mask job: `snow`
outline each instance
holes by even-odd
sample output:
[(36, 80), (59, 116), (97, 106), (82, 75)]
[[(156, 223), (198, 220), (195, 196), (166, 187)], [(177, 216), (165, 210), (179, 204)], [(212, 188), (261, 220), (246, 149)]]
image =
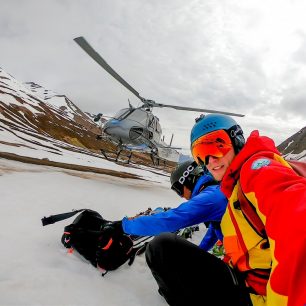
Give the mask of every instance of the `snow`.
[(306, 163), (306, 150), (302, 151), (301, 153), (297, 154), (289, 153), (285, 155), (286, 159), (290, 160), (294, 160), (305, 161)]
[[(2, 205), (0, 220), (0, 238), (1, 244), (0, 267), (1, 272), (0, 287), (0, 305), (55, 305), (75, 306), (108, 305), (151, 305), (158, 306), (167, 305), (157, 291), (157, 285), (146, 264), (144, 255), (138, 256), (131, 267), (126, 264), (102, 277), (100, 272), (76, 253), (69, 254), (60, 241), (64, 226), (71, 223), (75, 217), (43, 227), (41, 223), (41, 217), (82, 208), (89, 208), (97, 211), (110, 220), (118, 220), (127, 215), (132, 215), (149, 207), (162, 206), (174, 207), (180, 203), (180, 199), (169, 189), (169, 183), (160, 183), (159, 175), (143, 170), (151, 180), (124, 179), (100, 174), (76, 171), (37, 165), (32, 165), (4, 159), (0, 159), (0, 185)], [(199, 241), (203, 233), (197, 232), (193, 239), (195, 243)]]
[(293, 140), (291, 141), (290, 141), (284, 149), (284, 151), (295, 141)]
[[(21, 156), (32, 157), (39, 159), (46, 158), (51, 161), (86, 166), (95, 167), (104, 169), (113, 170), (120, 172), (133, 173), (146, 179), (150, 179), (150, 171), (143, 171), (141, 167), (135, 165), (138, 169), (123, 166), (106, 160), (102, 158), (101, 154), (96, 154), (89, 151), (89, 150), (78, 148), (79, 152), (74, 152), (64, 148), (77, 148), (73, 146), (46, 136), (38, 135), (46, 140), (36, 138), (34, 134), (31, 136), (18, 131), (1, 130), (1, 124), (0, 126), (0, 152), (13, 153)], [(157, 169), (153, 171), (162, 174), (154, 178), (160, 182), (169, 182), (169, 174)], [(143, 168), (149, 170), (149, 168)]]

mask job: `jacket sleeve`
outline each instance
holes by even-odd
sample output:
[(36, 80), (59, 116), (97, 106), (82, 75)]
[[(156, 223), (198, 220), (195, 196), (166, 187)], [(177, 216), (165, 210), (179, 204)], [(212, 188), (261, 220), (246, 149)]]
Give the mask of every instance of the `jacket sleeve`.
[(163, 232), (172, 232), (185, 227), (208, 221), (220, 221), (225, 211), (227, 200), (221, 191), (219, 185), (207, 186), (201, 193), (200, 193), (188, 201), (183, 203), (176, 208), (163, 212), (149, 216), (141, 216), (132, 220), (125, 218), (122, 221), (123, 229), (125, 233), (130, 234), (143, 236), (152, 235), (157, 235)]
[(267, 289), (268, 305), (286, 305), (291, 306), (306, 305), (306, 266), (305, 262), (306, 246), (306, 179), (300, 176), (296, 175), (294, 171), (276, 160), (263, 157), (260, 158), (256, 157), (247, 161), (241, 169), (240, 178), (242, 189), (251, 202), (254, 203), (259, 215), (265, 224), (267, 234), (270, 242), (272, 261), (272, 270)]
[(214, 245), (217, 241), (218, 240), (217, 236), (215, 232), (215, 230), (212, 224), (209, 224), (209, 226), (206, 233), (201, 242), (199, 246), (202, 249), (206, 251), (210, 250)]

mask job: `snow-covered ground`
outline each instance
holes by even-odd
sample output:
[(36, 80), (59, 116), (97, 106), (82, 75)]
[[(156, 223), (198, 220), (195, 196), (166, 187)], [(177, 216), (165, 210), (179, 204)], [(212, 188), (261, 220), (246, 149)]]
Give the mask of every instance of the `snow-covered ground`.
[[(157, 292), (157, 286), (146, 264), (144, 255), (138, 256), (131, 267), (126, 264), (102, 277), (100, 272), (79, 256), (76, 252), (69, 254), (60, 241), (64, 226), (71, 223), (75, 217), (43, 227), (41, 223), (41, 217), (82, 208), (89, 208), (100, 212), (106, 219), (117, 220), (126, 215), (132, 215), (149, 207), (162, 206), (177, 206), (181, 200), (170, 189), (168, 183), (159, 179), (160, 175), (149, 172), (145, 175), (146, 180), (124, 179), (106, 175), (35, 165), (0, 159), (0, 182), (1, 200), (0, 233), (1, 248), (0, 259), (0, 306), (15, 305), (24, 306), (28, 305), (57, 306), (63, 305), (67, 306), (116, 305), (134, 306), (139, 305), (167, 305)], [(200, 232), (196, 232), (191, 241), (198, 243), (203, 234), (204, 227)]]

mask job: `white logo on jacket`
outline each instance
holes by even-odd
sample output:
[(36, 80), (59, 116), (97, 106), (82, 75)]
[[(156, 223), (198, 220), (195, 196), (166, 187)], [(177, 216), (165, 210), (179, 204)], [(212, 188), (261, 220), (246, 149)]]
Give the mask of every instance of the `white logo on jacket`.
[(265, 158), (263, 158), (255, 160), (252, 164), (251, 169), (256, 170), (269, 165), (271, 162), (270, 160)]

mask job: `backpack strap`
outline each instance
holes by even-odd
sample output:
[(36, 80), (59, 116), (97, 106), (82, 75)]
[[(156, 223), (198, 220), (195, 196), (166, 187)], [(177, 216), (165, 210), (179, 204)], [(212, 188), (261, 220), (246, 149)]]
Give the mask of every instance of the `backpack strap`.
[(82, 211), (88, 210), (86, 209), (81, 209), (79, 210), (74, 210), (71, 212), (64, 213), (55, 215), (52, 215), (48, 217), (44, 217), (41, 219), (42, 223), (43, 227), (44, 226), (58, 222), (69, 218), (73, 216)]
[[(234, 207), (241, 210), (245, 217), (248, 222), (254, 230), (258, 235), (265, 239), (267, 239), (267, 235), (265, 229), (265, 227), (257, 212), (255, 207), (254, 206), (248, 199), (243, 192), (241, 186), (239, 179), (237, 182), (238, 192), (238, 201), (234, 203)], [(301, 177), (306, 177), (306, 163), (301, 161), (293, 160), (286, 160), (286, 161), (296, 173), (298, 175), (303, 176)]]
[(298, 175), (306, 178), (306, 162), (295, 160), (286, 160), (287, 162), (291, 167)]
[(265, 227), (256, 210), (254, 206), (248, 199), (243, 192), (241, 186), (239, 179), (237, 182), (238, 192), (238, 201), (234, 203), (234, 207), (237, 209), (241, 209), (242, 212), (248, 222), (254, 230), (258, 235), (265, 239), (267, 239), (267, 235), (265, 229)]

